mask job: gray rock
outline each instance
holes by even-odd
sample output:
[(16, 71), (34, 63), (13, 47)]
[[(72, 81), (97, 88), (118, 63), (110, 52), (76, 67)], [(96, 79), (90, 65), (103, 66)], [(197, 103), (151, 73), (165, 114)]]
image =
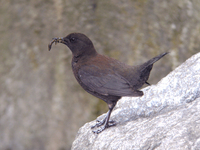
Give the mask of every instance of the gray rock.
[[(139, 98), (124, 97), (118, 102), (114, 111), (112, 113), (111, 118), (119, 123), (114, 127), (109, 128), (99, 134), (93, 134), (90, 127), (95, 124), (95, 121), (87, 123), (81, 128), (79, 130), (72, 147), (73, 150), (85, 150), (89, 149), (128, 150), (132, 149), (137, 150), (150, 150), (154, 149), (159, 150), (190, 150), (188, 149), (196, 150), (200, 150), (200, 114), (199, 116), (200, 108), (200, 52), (189, 59), (160, 81), (157, 85), (153, 85), (143, 89), (144, 93), (144, 96)], [(104, 114), (98, 118), (101, 119), (106, 116)]]

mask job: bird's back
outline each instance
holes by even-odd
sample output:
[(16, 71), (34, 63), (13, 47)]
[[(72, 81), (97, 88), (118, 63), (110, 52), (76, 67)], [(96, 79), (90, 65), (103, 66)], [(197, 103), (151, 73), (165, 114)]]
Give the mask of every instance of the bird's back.
[[(99, 54), (94, 57), (86, 59), (79, 64), (78, 67), (79, 69), (75, 68), (72, 70), (76, 70), (76, 71), (79, 76), (78, 80), (80, 84), (85, 82), (88, 86), (93, 88), (98, 87), (98, 91), (103, 93), (100, 94), (106, 95), (127, 96), (138, 96), (142, 94), (140, 93), (139, 95), (133, 92), (135, 91), (132, 90), (137, 90), (132, 84), (131, 82), (133, 77), (137, 75), (136, 67), (133, 67), (125, 64), (115, 59), (113, 59)], [(105, 91), (107, 90), (108, 92)]]

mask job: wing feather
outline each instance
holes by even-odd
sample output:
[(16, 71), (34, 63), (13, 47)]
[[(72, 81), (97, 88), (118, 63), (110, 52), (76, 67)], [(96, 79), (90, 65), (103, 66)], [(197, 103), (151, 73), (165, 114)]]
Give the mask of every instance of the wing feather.
[(143, 94), (143, 92), (142, 91), (134, 90), (132, 89), (130, 84), (124, 77), (113, 71), (108, 69), (106, 70), (99, 70), (101, 69), (95, 66), (83, 66), (85, 67), (81, 67), (81, 68), (78, 72), (81, 82), (89, 88), (89, 90), (99, 93), (103, 95), (107, 95), (124, 96), (142, 96)]

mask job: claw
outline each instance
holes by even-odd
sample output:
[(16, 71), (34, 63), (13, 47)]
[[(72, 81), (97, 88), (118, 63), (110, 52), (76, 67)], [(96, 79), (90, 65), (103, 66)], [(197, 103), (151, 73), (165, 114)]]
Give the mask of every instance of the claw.
[(105, 123), (105, 119), (101, 121), (100, 120), (96, 120), (97, 123), (93, 126), (91, 126), (91, 130), (92, 129), (96, 127), (98, 127), (104, 124)]
[(103, 126), (103, 127), (95, 131), (94, 130), (91, 132), (98, 134), (104, 130), (105, 130), (105, 126)]
[[(102, 121), (102, 122), (97, 123), (95, 126), (93, 126), (91, 128), (102, 126), (100, 129), (91, 131), (94, 133), (98, 134), (105, 130), (106, 128), (112, 127), (112, 126), (115, 126), (116, 124), (115, 121), (109, 121), (107, 125), (106, 124), (104, 124), (105, 122)], [(104, 124), (104, 125), (103, 124)], [(103, 126), (102, 125), (103, 125)]]
[[(94, 129), (92, 128), (103, 126), (101, 125), (105, 124), (105, 118), (103, 121), (97, 120), (96, 121), (97, 123), (93, 126), (91, 126), (91, 129)], [(108, 122), (109, 126), (108, 124), (109, 127), (112, 126), (116, 125), (116, 122), (112, 120), (111, 120)]]
[(116, 124), (116, 122), (112, 120), (107, 123), (109, 124), (105, 124), (106, 120), (106, 119), (105, 117), (102, 121), (98, 120), (96, 120), (97, 123), (93, 126), (90, 128), (92, 129), (96, 127), (98, 127), (103, 126), (101, 128), (97, 130), (93, 130), (92, 132), (97, 134), (101, 132), (107, 128), (112, 127), (110, 126), (115, 126)]

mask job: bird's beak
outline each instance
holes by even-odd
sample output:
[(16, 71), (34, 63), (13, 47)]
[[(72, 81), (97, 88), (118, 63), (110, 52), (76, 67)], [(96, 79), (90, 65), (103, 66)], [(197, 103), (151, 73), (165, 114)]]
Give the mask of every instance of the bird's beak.
[(53, 39), (48, 46), (49, 51), (50, 51), (53, 43), (55, 42), (55, 44), (60, 43), (66, 44), (66, 42), (65, 42), (63, 37), (59, 37), (57, 38), (53, 38)]

